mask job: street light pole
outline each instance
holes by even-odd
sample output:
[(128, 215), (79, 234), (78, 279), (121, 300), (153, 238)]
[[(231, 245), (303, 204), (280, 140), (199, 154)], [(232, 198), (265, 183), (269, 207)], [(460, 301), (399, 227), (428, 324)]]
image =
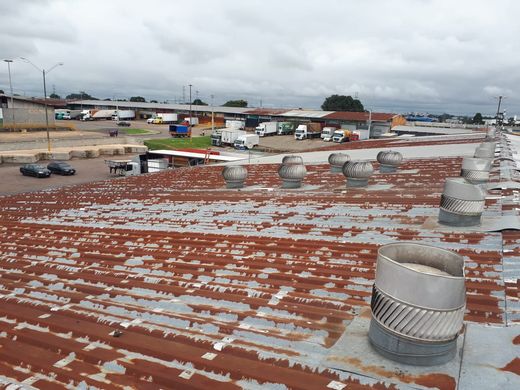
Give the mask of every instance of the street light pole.
[(189, 123), (190, 135), (190, 140), (192, 136), (192, 94), (191, 96), (192, 90), (192, 84), (189, 84)]
[(211, 115), (211, 119), (212, 133), (213, 135), (214, 129), (214, 96), (212, 93), (211, 98), (211, 111), (212, 109)]
[(10, 67), (10, 65), (13, 61), (14, 60), (6, 59), (3, 61), (6, 62), (8, 66), (9, 84), (10, 86), (11, 102), (12, 117), (13, 129), (16, 127), (15, 122), (14, 100), (14, 97), (12, 83)]
[(42, 72), (43, 78), (43, 83), (44, 101), (45, 109), (46, 129), (48, 149), (48, 152), (51, 152), (51, 145), (49, 128), (48, 111), (47, 97), (46, 88), (46, 74), (47, 74), (51, 71), (58, 66), (62, 66), (63, 64), (64, 63), (60, 62), (56, 64), (47, 70), (38, 68), (36, 65), (26, 58), (22, 57), (20, 57), (22, 60), (30, 64), (39, 71)]

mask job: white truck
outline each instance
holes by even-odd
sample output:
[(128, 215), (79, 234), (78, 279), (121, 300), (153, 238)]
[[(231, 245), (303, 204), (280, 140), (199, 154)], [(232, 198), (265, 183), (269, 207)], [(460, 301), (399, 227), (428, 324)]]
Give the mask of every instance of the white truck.
[(116, 110), (116, 111), (112, 116), (112, 120), (119, 121), (130, 120), (135, 119), (135, 111), (133, 110)]
[(221, 144), (226, 145), (234, 145), (235, 140), (240, 136), (245, 135), (246, 135), (246, 131), (231, 128), (221, 129)]
[(227, 128), (240, 129), (240, 130), (245, 128), (245, 121), (239, 120), (226, 120), (225, 123), (225, 127)]
[(251, 149), (258, 145), (259, 145), (259, 135), (257, 134), (243, 134), (245, 135), (240, 135), (234, 142), (234, 148), (243, 150), (247, 149)]
[(324, 127), (321, 134), (321, 139), (326, 142), (331, 142), (333, 137), (333, 135), (336, 130), (336, 128), (332, 127)]
[(256, 128), (256, 134), (261, 137), (272, 135), (276, 135), (278, 131), (279, 126), (279, 122), (262, 122)]
[(296, 140), (301, 140), (313, 138), (319, 138), (321, 135), (321, 124), (319, 123), (309, 123), (305, 124), (300, 124), (296, 129), (295, 134), (294, 136)]
[(176, 123), (178, 119), (178, 115), (174, 113), (157, 113), (156, 116), (147, 120), (147, 123), (160, 124), (171, 124)]

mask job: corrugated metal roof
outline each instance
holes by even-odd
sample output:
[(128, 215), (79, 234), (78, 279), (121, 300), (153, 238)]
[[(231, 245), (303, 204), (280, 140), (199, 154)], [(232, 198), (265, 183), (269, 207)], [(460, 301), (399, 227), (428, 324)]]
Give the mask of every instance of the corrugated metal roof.
[(392, 132), (402, 132), (417, 133), (446, 134), (464, 134), (473, 133), (474, 129), (467, 128), (445, 127), (429, 127), (417, 126), (403, 125), (399, 125), (392, 128)]
[[(88, 100), (79, 100), (75, 101), (69, 102), (71, 104), (96, 107), (111, 107), (115, 109), (116, 107), (121, 108), (136, 109), (140, 108), (145, 109), (189, 111), (190, 105), (186, 104), (174, 104), (156, 103), (136, 102), (114, 101)], [(191, 105), (191, 109), (194, 112), (201, 112), (210, 113), (213, 111), (219, 113), (242, 114), (252, 108), (229, 107), (219, 106), (210, 107), (212, 106)]]
[(267, 116), (274, 115), (279, 115), (288, 111), (290, 110), (286, 109), (280, 109), (260, 108), (254, 108), (256, 109), (251, 109), (243, 113), (250, 115), (263, 115)]
[[(369, 307), (377, 247), (397, 240), (420, 241), (456, 251), (465, 257), (467, 284), (466, 322), (502, 326), (517, 322), (518, 276), (514, 263), (519, 256), (520, 232), (490, 233), (436, 227), (437, 207), (445, 178), (460, 173), (461, 157), (408, 159), (395, 175), (375, 174), (367, 189), (346, 189), (343, 175), (330, 173), (326, 165), (310, 165), (302, 190), (280, 190), (276, 164), (249, 166), (248, 187), (240, 191), (225, 190), (220, 167), (210, 166), (183, 169), (0, 198), (0, 383), (21, 383), (37, 388), (57, 386), (96, 386), (100, 388), (284, 388), (394, 388), (398, 386), (455, 388), (459, 380), (457, 375), (440, 374), (437, 368), (419, 374), (404, 366), (388, 371), (349, 360), (349, 371), (330, 364), (329, 353), (354, 320)], [(503, 212), (502, 190), (493, 190), (486, 202), (485, 216), (497, 216)], [(467, 367), (486, 363), (486, 357), (475, 361), (475, 352)], [(492, 181), (499, 180), (500, 170), (492, 173)], [(505, 258), (512, 266), (504, 271)]]
[(291, 117), (312, 118), (323, 118), (332, 113), (331, 111), (299, 110), (291, 110), (284, 113), (280, 114), (280, 116)]
[(336, 112), (333, 112), (325, 116), (328, 119), (340, 120), (349, 121), (367, 121), (371, 118), (372, 121), (383, 121), (385, 122), (390, 121), (397, 115), (392, 113), (384, 113), (372, 112), (372, 115), (368, 112), (347, 112), (340, 111)]

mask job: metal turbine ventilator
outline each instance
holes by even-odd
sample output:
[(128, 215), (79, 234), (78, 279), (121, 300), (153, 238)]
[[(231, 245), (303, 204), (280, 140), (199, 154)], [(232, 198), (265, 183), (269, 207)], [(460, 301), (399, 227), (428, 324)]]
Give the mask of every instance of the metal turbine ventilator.
[(479, 225), (481, 220), (481, 216), (484, 209), (486, 191), (479, 186), (469, 183), (463, 178), (447, 178), (444, 186), (444, 190), (441, 196), (439, 215), (439, 222), (446, 225), (461, 227)]
[(464, 262), (460, 255), (440, 248), (414, 243), (396, 243), (382, 246), (378, 251), (376, 274), (371, 303), (372, 318), (370, 323), (369, 336), (370, 344), (383, 356), (402, 363), (425, 366), (443, 364), (449, 361), (456, 355), (458, 335), (462, 327), (465, 305)]
[(487, 131), (486, 136), (486, 140), (494, 140), (496, 137), (496, 129), (494, 127), (490, 127)]
[(494, 142), (482, 142), (476, 149), (474, 155), (474, 157), (479, 158), (487, 158), (492, 159), (495, 157), (495, 153), (496, 143)]
[(229, 189), (236, 189), (243, 188), (246, 179), (248, 175), (248, 171), (244, 166), (238, 165), (232, 165), (223, 167), (222, 175), (226, 183), (226, 187)]
[(465, 179), (472, 184), (481, 184), (485, 183), (489, 180), (489, 176), (491, 168), (491, 160), (482, 158), (474, 158), (464, 157), (462, 163), (461, 172), (461, 176)]
[(282, 159), (282, 163), (278, 169), (278, 173), (282, 181), (282, 188), (289, 189), (296, 188), (300, 188), (303, 180), (307, 172), (301, 156), (292, 155), (286, 156)]
[(348, 154), (342, 153), (333, 153), (328, 156), (328, 161), (330, 165), (330, 172), (337, 173), (341, 173), (343, 165), (347, 162), (350, 161), (350, 157)]
[(347, 187), (364, 187), (368, 185), (368, 180), (372, 175), (374, 171), (372, 164), (368, 161), (349, 161), (344, 164), (342, 170), (344, 175), (347, 179)]
[(385, 173), (389, 173), (396, 172), (397, 168), (402, 163), (403, 157), (401, 153), (396, 151), (389, 150), (387, 151), (380, 151), (377, 155), (377, 160), (380, 164), (380, 172)]

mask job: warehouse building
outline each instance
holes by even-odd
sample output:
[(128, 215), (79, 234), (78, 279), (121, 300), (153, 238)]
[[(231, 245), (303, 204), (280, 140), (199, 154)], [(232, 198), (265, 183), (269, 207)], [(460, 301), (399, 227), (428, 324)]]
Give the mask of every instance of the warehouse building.
[(192, 115), (197, 116), (202, 123), (210, 121), (213, 112), (217, 122), (222, 123), (226, 120), (244, 120), (248, 128), (256, 127), (262, 121), (308, 121), (321, 122), (325, 124), (352, 125), (360, 127), (367, 126), (369, 122), (373, 123), (374, 134), (382, 134), (393, 125), (405, 123), (404, 118), (400, 115), (389, 113), (361, 113), (295, 109), (240, 108), (240, 107), (209, 106), (176, 104), (111, 101), (83, 100), (68, 103), (70, 109), (93, 109), (104, 110), (113, 109), (136, 110), (136, 118), (143, 119), (148, 118), (158, 113), (176, 113), (188, 116), (191, 108)]

